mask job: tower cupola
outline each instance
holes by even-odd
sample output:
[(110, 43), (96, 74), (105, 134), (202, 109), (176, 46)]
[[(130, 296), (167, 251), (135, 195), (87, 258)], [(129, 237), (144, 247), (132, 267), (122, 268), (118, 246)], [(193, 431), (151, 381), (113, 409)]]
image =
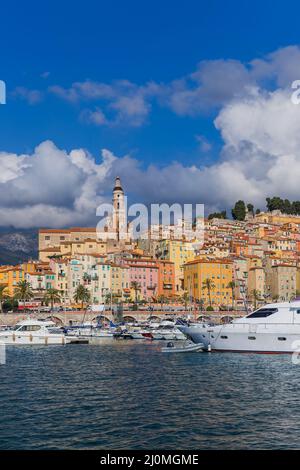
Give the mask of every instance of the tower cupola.
[(118, 175), (115, 180), (115, 185), (113, 191), (113, 192), (117, 191), (121, 191), (123, 194), (123, 189), (121, 183), (120, 177)]

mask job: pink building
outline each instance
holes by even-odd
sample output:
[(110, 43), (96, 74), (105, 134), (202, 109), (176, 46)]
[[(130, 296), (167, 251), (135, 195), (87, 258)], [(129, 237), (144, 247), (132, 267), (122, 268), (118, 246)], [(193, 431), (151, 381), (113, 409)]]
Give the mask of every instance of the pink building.
[(131, 285), (132, 282), (136, 282), (139, 284), (141, 297), (147, 300), (151, 300), (157, 295), (158, 285), (158, 267), (156, 261), (152, 259), (142, 258), (137, 259), (132, 259), (128, 260), (127, 264), (129, 267), (129, 280)]

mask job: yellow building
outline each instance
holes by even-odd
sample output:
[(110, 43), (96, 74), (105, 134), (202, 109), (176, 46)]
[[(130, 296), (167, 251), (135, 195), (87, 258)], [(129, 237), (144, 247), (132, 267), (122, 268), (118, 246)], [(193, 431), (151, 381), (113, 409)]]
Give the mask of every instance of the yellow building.
[[(232, 289), (229, 284), (233, 279), (233, 265), (232, 261), (225, 259), (215, 260), (197, 259), (184, 264), (184, 287), (186, 292), (195, 299), (203, 301), (205, 306), (212, 304), (212, 306), (219, 306), (221, 305), (232, 306)], [(210, 290), (205, 287), (205, 282), (209, 279), (212, 285)]]
[(3, 284), (7, 286), (7, 293), (9, 296), (13, 296), (16, 287), (19, 282), (24, 280), (25, 278), (24, 271), (21, 266), (3, 266), (0, 270), (0, 284)]
[(73, 257), (74, 255), (81, 254), (91, 254), (89, 255), (95, 254), (99, 255), (106, 254), (106, 241), (99, 241), (90, 239), (86, 239), (81, 241), (69, 241), (61, 243), (60, 248), (61, 254), (65, 257), (69, 256)]
[(184, 278), (183, 265), (195, 259), (194, 244), (190, 242), (179, 240), (162, 240), (159, 244), (158, 249), (156, 254), (160, 260), (161, 259), (170, 261), (174, 263), (175, 273), (175, 294), (179, 295), (183, 295), (183, 284)]
[(256, 222), (266, 224), (273, 224), (277, 225), (286, 224), (299, 224), (300, 222), (300, 215), (284, 214), (277, 210), (274, 211), (270, 212), (262, 212), (258, 214), (256, 214), (254, 218), (254, 222)]
[(129, 276), (129, 267), (115, 264), (110, 262), (111, 270), (111, 293), (116, 296), (121, 300), (128, 298), (129, 294), (130, 285)]
[(265, 294), (266, 288), (265, 284), (266, 282), (265, 276), (265, 272), (263, 267), (255, 266), (257, 267), (252, 267), (249, 269), (248, 282), (248, 295), (250, 299), (253, 299), (254, 293), (255, 291), (261, 300)]
[(74, 227), (76, 228), (64, 229), (39, 229), (39, 251), (43, 250), (47, 248), (55, 248), (61, 245), (61, 243), (68, 241), (80, 242), (86, 239), (90, 239), (97, 240), (96, 228), (88, 228)]

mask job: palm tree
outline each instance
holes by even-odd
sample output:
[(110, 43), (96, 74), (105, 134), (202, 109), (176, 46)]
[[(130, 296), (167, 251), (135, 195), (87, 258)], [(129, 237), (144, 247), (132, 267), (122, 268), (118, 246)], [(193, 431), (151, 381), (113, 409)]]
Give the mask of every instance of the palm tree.
[(163, 295), (159, 295), (157, 299), (158, 303), (159, 302), (161, 306), (161, 311), (163, 310), (163, 306), (164, 304), (167, 300), (167, 298)]
[(190, 299), (190, 294), (189, 296), (188, 292), (184, 292), (181, 298), (184, 303), (185, 309), (186, 310), (187, 310), (187, 306)]
[(212, 307), (211, 295), (211, 291), (215, 289), (215, 285), (212, 279), (208, 278), (207, 278), (202, 282), (203, 289), (207, 289), (209, 300), (210, 307)]
[(256, 310), (257, 305), (257, 301), (260, 300), (261, 296), (261, 294), (257, 289), (253, 289), (251, 292), (251, 295), (254, 302), (254, 309)]
[(131, 284), (132, 289), (134, 290), (135, 296), (135, 304), (137, 307), (138, 299), (138, 290), (139, 292), (141, 288), (140, 284), (136, 281), (132, 281)]
[(59, 290), (53, 288), (49, 288), (45, 294), (43, 299), (46, 303), (50, 303), (51, 307), (51, 310), (53, 310), (54, 303), (56, 302), (60, 302), (61, 298), (61, 294)]
[(3, 307), (2, 309), (3, 303), (4, 301), (9, 298), (9, 296), (7, 292), (7, 284), (2, 284), (4, 285), (0, 285), (0, 313), (4, 312), (3, 311)]
[(29, 282), (25, 280), (18, 282), (14, 293), (15, 298), (21, 300), (23, 304), (23, 306), (25, 306), (25, 302), (33, 298), (34, 296), (30, 282)]
[(235, 293), (235, 291), (236, 283), (234, 281), (230, 281), (227, 286), (227, 288), (231, 289), (232, 293), (232, 310), (234, 310)]
[(105, 304), (108, 304), (119, 303), (120, 297), (118, 294), (114, 293), (107, 293), (105, 297)]
[(88, 303), (90, 299), (90, 293), (88, 289), (84, 286), (82, 285), (78, 285), (75, 292), (74, 297), (75, 302), (77, 303), (81, 302), (81, 307), (83, 311), (84, 303)]

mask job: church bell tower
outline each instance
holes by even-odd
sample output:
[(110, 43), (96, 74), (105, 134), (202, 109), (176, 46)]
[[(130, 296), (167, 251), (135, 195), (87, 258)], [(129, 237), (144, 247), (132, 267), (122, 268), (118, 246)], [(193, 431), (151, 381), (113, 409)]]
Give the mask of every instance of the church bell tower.
[(124, 192), (122, 188), (120, 177), (117, 176), (115, 180), (115, 185), (113, 191), (113, 200), (112, 198), (113, 206), (113, 229), (116, 235), (116, 239), (119, 240), (126, 237), (127, 229), (126, 223), (125, 204), (125, 199)]

